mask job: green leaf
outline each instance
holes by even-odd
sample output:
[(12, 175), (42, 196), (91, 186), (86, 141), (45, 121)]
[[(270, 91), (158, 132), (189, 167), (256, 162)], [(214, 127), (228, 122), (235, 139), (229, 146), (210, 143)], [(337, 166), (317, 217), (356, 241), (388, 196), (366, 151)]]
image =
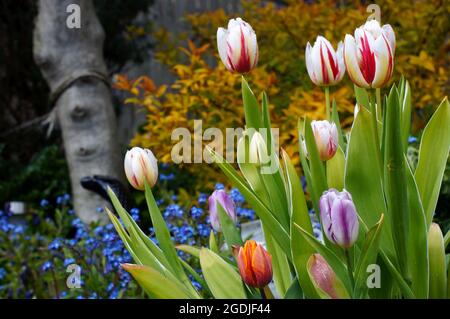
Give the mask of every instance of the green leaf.
[(366, 110), (370, 110), (370, 108), (369, 97), (366, 89), (365, 88), (361, 88), (355, 85), (354, 84), (354, 88), (356, 99), (356, 101), (361, 110), (363, 106)]
[(446, 266), (445, 251), (444, 244), (443, 235), (440, 228), (438, 224), (432, 222), (429, 232), (428, 236), (429, 252), (430, 282), (429, 291), (429, 297), (433, 299), (442, 299), (446, 298), (447, 294), (447, 285)]
[(122, 267), (132, 275), (134, 279), (138, 282), (141, 287), (147, 292), (150, 297), (157, 299), (186, 299), (193, 297), (185, 291), (184, 287), (166, 277), (160, 273), (156, 270), (150, 267), (140, 265), (128, 264), (123, 264)]
[(401, 131), (402, 139), (404, 146), (404, 150), (406, 151), (408, 144), (408, 140), (410, 132), (411, 122), (411, 109), (412, 111), (411, 102), (411, 92), (409, 82), (402, 77), (402, 80), (400, 86), (400, 92), (399, 94), (402, 113), (401, 111)]
[(355, 285), (353, 297), (359, 299), (366, 297), (368, 287), (367, 286), (367, 268), (370, 264), (374, 264), (376, 261), (379, 249), (379, 242), (383, 223), (384, 215), (381, 215), (379, 222), (372, 227), (366, 235), (358, 260), (357, 265), (355, 269)]
[(296, 278), (295, 277), (291, 284), (286, 293), (284, 296), (284, 299), (304, 299), (304, 297), (303, 292), (299, 283), (299, 280)]
[(375, 225), (384, 213), (386, 221), (382, 231), (380, 244), (391, 258), (394, 254), (390, 220), (389, 216), (386, 215), (387, 210), (385, 204), (385, 199), (383, 190), (382, 171), (376, 160), (379, 150), (374, 143), (374, 139), (375, 129), (371, 118), (371, 114), (365, 108), (361, 108), (353, 124), (350, 137), (348, 144), (345, 180), (345, 187), (351, 194), (359, 216), (368, 225)]
[(335, 155), (331, 159), (326, 162), (327, 179), (328, 187), (330, 188), (334, 188), (340, 191), (344, 188), (344, 184), (345, 162), (345, 156), (340, 146)]
[(239, 190), (264, 224), (287, 255), (290, 256), (290, 240), (286, 231), (276, 219), (270, 211), (260, 199), (255, 194), (244, 180), (238, 174), (230, 164), (226, 162), (223, 158), (212, 149), (208, 148), (212, 157), (227, 177)]
[(260, 110), (259, 109), (259, 104), (256, 98), (244, 77), (242, 77), (242, 95), (244, 107), (246, 127), (249, 128), (253, 128), (258, 129), (262, 127)]
[(405, 163), (400, 125), (400, 106), (398, 98), (398, 92), (395, 84), (392, 88), (388, 97), (386, 109), (386, 120), (384, 125), (386, 126), (385, 138), (384, 169), (385, 195), (387, 204), (388, 214), (390, 217), (394, 245), (401, 272), (405, 278), (407, 274), (407, 238), (409, 226), (409, 210), (407, 188), (405, 187), (406, 183)]
[(192, 294), (197, 295), (197, 291), (195, 289), (192, 285), (181, 264), (175, 248), (173, 243), (171, 239), (170, 233), (165, 221), (158, 207), (154, 198), (150, 187), (146, 181), (145, 186), (145, 195), (150, 215), (155, 232), (156, 237), (161, 248), (168, 261), (175, 276), (180, 279), (183, 283), (189, 290)]
[(197, 258), (199, 258), (200, 248), (194, 247), (195, 246), (183, 245), (177, 245), (176, 248), (177, 249), (184, 252), (189, 254)]
[(450, 230), (448, 231), (447, 232), (444, 238), (444, 243), (445, 249), (447, 248), (450, 242)]
[(282, 154), (286, 175), (285, 179), (287, 184), (291, 222), (290, 236), (291, 240), (292, 261), (299, 282), (305, 295), (309, 298), (318, 298), (317, 292), (306, 270), (306, 265), (310, 255), (314, 253), (315, 249), (303, 237), (294, 227), (294, 223), (299, 225), (313, 236), (313, 230), (305, 198), (300, 180), (288, 155), (283, 149)]
[(219, 249), (217, 243), (216, 238), (214, 234), (213, 230), (211, 230), (209, 240), (209, 248), (214, 252), (218, 254), (219, 253)]
[(428, 298), (429, 277), (428, 250), (428, 239), (427, 241), (428, 231), (425, 215), (416, 183), (412, 172), (408, 164), (407, 167), (406, 174), (409, 205), (409, 210), (410, 226), (407, 244), (408, 262), (408, 266), (412, 281), (411, 288), (417, 298), (425, 299)]
[(419, 153), (419, 157), (417, 167), (415, 173), (415, 177), (425, 212), (428, 227), (431, 223), (437, 202), (444, 172), (449, 152), (450, 144), (450, 105), (446, 97), (435, 112), (425, 128), (422, 135)]
[(347, 291), (347, 293), (352, 290), (352, 288), (348, 274), (346, 265), (340, 259), (332, 250), (328, 248), (320, 242), (312, 235), (298, 225), (294, 223), (295, 228), (298, 230), (303, 237), (327, 262), (336, 274), (338, 278), (342, 281)]
[(246, 295), (242, 281), (239, 274), (234, 269), (234, 268), (219, 256), (210, 250), (203, 247), (200, 251), (200, 263), (205, 280), (211, 292), (215, 298), (222, 299), (242, 299), (246, 298)]
[(338, 131), (338, 137), (339, 145), (344, 152), (345, 152), (345, 143), (344, 139), (340, 122), (339, 115), (337, 109), (336, 101), (333, 98), (332, 107), (332, 113), (331, 118), (334, 123), (335, 123)]
[(216, 201), (216, 206), (218, 210), (218, 214), (221, 227), (227, 244), (230, 251), (231, 251), (233, 246), (242, 246), (243, 244), (242, 239), (240, 233), (232, 219), (228, 215), (225, 210), (222, 206), (219, 201)]

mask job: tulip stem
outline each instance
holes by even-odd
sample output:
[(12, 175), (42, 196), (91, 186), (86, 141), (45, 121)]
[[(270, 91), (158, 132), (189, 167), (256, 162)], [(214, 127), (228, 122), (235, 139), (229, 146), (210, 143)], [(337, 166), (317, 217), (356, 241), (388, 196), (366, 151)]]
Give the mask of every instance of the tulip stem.
[(382, 121), (382, 107), (381, 94), (381, 90), (380, 88), (376, 88), (376, 98), (377, 108), (376, 106), (377, 114), (376, 112), (378, 121)]
[(347, 265), (348, 274), (351, 282), (351, 286), (354, 288), (355, 283), (354, 282), (353, 272), (353, 268), (350, 256), (349, 251), (348, 249), (344, 249), (344, 252)]
[(329, 120), (330, 120), (330, 101), (329, 90), (329, 86), (325, 86), (324, 91), (325, 89), (325, 94), (326, 110), (326, 119)]

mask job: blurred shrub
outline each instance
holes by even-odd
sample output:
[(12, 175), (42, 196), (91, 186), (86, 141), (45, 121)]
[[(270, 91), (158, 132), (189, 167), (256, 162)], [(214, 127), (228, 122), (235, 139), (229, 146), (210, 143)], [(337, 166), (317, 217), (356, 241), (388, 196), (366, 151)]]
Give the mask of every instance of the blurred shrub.
[[(161, 62), (169, 66), (177, 78), (173, 85), (156, 87), (151, 78), (144, 76), (132, 80), (120, 75), (116, 78), (115, 88), (130, 93), (124, 103), (142, 106), (147, 113), (147, 122), (130, 143), (151, 148), (162, 162), (171, 162), (170, 153), (175, 141), (171, 141), (171, 133), (174, 128), (185, 127), (193, 132), (193, 119), (203, 119), (203, 129), (210, 127), (226, 128), (243, 126), (243, 112), (239, 89), (240, 76), (229, 73), (218, 60), (215, 39), (217, 27), (226, 25), (230, 17), (241, 16), (252, 25), (257, 34), (260, 53), (259, 67), (247, 76), (256, 93), (266, 90), (270, 99), (273, 127), (280, 127), (280, 143), (298, 163), (296, 125), (298, 117), (307, 116), (317, 119), (324, 117), (324, 97), (320, 88), (314, 87), (307, 75), (304, 59), (305, 44), (314, 40), (318, 34), (324, 35), (335, 45), (367, 19), (366, 6), (357, 1), (288, 1), (273, 3), (265, 1), (243, 1), (244, 13), (227, 16), (223, 10), (190, 15), (186, 17), (193, 29), (187, 48), (179, 47), (177, 43), (188, 36), (184, 34), (176, 36), (160, 29), (153, 35), (157, 38), (156, 56)], [(449, 28), (448, 13), (450, 8), (441, 1), (414, 1), (414, 4), (390, 0), (376, 2), (381, 6), (382, 22), (391, 24), (396, 32), (397, 40), (394, 81), (404, 74), (411, 84), (415, 109), (426, 109), (436, 106), (448, 92), (448, 79), (445, 67), (448, 45), (447, 33)], [(344, 83), (331, 89), (332, 98), (336, 100), (343, 126), (351, 125), (354, 104), (352, 86), (347, 78)], [(189, 182), (199, 188), (211, 188), (211, 180), (223, 180), (221, 174), (216, 174), (213, 166), (189, 164), (184, 166), (197, 182)], [(427, 117), (429, 112), (421, 112), (415, 119), (414, 130), (419, 131), (424, 123), (420, 115)]]

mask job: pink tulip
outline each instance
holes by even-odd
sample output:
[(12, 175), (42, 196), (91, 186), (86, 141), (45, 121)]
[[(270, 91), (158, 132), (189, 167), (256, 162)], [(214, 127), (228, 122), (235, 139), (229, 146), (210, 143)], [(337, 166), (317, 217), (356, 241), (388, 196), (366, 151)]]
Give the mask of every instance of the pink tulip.
[(328, 121), (312, 121), (311, 124), (315, 140), (319, 153), (320, 158), (322, 161), (326, 161), (332, 158), (335, 154), (337, 150), (338, 144), (338, 134), (336, 124)]

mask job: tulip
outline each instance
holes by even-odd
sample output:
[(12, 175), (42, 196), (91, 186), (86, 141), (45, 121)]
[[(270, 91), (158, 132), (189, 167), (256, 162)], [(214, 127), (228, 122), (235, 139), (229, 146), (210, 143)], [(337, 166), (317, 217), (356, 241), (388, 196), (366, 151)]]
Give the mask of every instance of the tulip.
[(132, 149), (127, 151), (124, 162), (125, 173), (129, 182), (135, 189), (140, 190), (144, 190), (146, 180), (150, 187), (154, 186), (157, 180), (158, 176), (158, 171), (157, 160), (153, 154), (149, 149), (143, 149), (139, 147), (133, 147)]
[(267, 150), (267, 146), (262, 134), (256, 131), (253, 135), (250, 142), (249, 151), (249, 159), (250, 163), (258, 164), (259, 165), (264, 164), (262, 165), (267, 164), (270, 160), (270, 158)]
[(256, 67), (258, 59), (258, 50), (256, 34), (255, 33), (251, 26), (240, 18), (229, 20), (228, 29), (218, 28), (217, 33), (217, 44), (220, 58), (228, 70), (238, 73), (247, 73)]
[(393, 72), (394, 57), (395, 49), (395, 35), (391, 26), (387, 24), (381, 27), (377, 20), (371, 20), (355, 30), (354, 36), (347, 34), (344, 41), (344, 59), (347, 71), (350, 78), (356, 85), (366, 88), (380, 88), (387, 84), (391, 77)]
[(320, 158), (322, 161), (326, 161), (332, 158), (335, 154), (337, 150), (338, 144), (338, 134), (336, 124), (328, 121), (312, 121), (311, 124), (315, 140), (319, 153)]
[(262, 245), (258, 244), (253, 240), (250, 240), (245, 243), (244, 247), (240, 247), (237, 256), (237, 262), (240, 274), (244, 282), (251, 287), (259, 288), (263, 288), (271, 282), (273, 276), (271, 255), (268, 253)]
[(333, 243), (345, 249), (350, 248), (354, 243), (357, 240), (359, 228), (359, 223), (356, 210), (351, 195), (345, 190), (339, 193), (335, 188), (324, 192), (319, 201), (321, 220), (325, 235)]
[(333, 270), (326, 261), (321, 255), (316, 253), (312, 255), (308, 260), (307, 265), (307, 270), (312, 282), (318, 291), (320, 295), (324, 295), (329, 298), (336, 299), (350, 298), (342, 283)]
[(337, 51), (335, 51), (330, 42), (325, 38), (321, 36), (318, 36), (312, 48), (309, 42), (307, 44), (305, 54), (306, 65), (308, 73), (313, 83), (320, 86), (328, 86), (337, 84), (342, 78), (345, 72), (345, 66), (343, 56), (343, 46), (342, 42), (339, 42)]
[(210, 219), (210, 223), (214, 230), (221, 232), (221, 227), (219, 219), (217, 204), (218, 203), (220, 204), (227, 214), (233, 221), (235, 224), (237, 221), (237, 216), (235, 210), (235, 205), (232, 199), (227, 195), (226, 191), (221, 189), (222, 190), (215, 190), (210, 196), (208, 200), (209, 205)]

